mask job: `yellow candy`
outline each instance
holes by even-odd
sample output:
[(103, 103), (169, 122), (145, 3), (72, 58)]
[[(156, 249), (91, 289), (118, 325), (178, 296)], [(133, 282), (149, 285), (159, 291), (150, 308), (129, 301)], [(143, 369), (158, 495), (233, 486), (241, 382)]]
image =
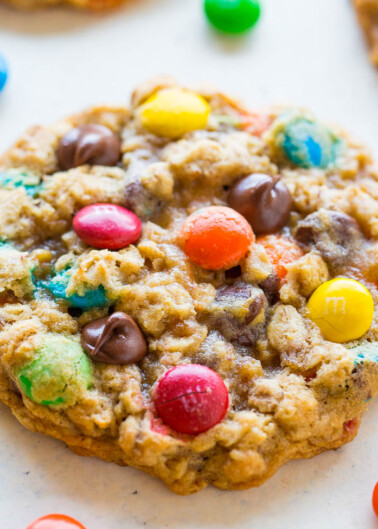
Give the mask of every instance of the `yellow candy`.
[(335, 342), (341, 343), (360, 338), (369, 328), (373, 320), (374, 308), (374, 303), (370, 292), (359, 282), (351, 279), (343, 278), (339, 278), (327, 282), (318, 287), (309, 299), (308, 305), (309, 317), (319, 326), (325, 339)]
[(168, 89), (164, 89), (153, 95), (141, 106), (140, 113), (140, 117), (143, 127), (153, 134), (160, 136), (165, 136), (171, 138), (178, 138), (191, 131), (204, 128), (206, 125), (210, 111), (210, 107), (204, 98), (192, 92), (173, 88)]

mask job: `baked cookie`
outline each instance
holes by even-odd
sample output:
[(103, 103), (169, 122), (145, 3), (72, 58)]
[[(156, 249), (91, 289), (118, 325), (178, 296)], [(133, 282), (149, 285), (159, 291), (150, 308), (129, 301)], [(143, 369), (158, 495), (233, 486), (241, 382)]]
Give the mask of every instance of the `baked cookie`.
[(65, 5), (70, 5), (80, 9), (87, 9), (95, 11), (107, 10), (115, 7), (123, 3), (123, 0), (1, 0), (5, 3), (20, 9), (36, 9), (50, 6)]
[(0, 204), (0, 398), (27, 428), (63, 440), (74, 452), (138, 468), (162, 479), (174, 493), (189, 494), (211, 484), (221, 489), (241, 489), (261, 484), (289, 459), (310, 457), (341, 446), (356, 437), (362, 414), (378, 390), (378, 173), (364, 147), (339, 130), (322, 124), (304, 110), (293, 108), (252, 113), (220, 92), (208, 89), (192, 92), (165, 78), (141, 85), (132, 96), (130, 108), (97, 106), (50, 127), (32, 127), (1, 157)]
[(370, 56), (372, 63), (378, 66), (378, 0), (353, 0), (354, 4), (360, 24), (364, 32), (370, 51)]

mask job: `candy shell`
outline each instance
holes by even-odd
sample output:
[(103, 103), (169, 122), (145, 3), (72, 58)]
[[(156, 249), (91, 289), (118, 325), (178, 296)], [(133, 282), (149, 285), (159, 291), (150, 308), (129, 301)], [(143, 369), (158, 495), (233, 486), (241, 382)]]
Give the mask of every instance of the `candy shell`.
[(68, 296), (66, 292), (70, 277), (70, 274), (69, 270), (63, 270), (54, 276), (51, 280), (36, 282), (37, 287), (45, 288), (52, 293), (55, 298), (64, 300), (68, 302), (70, 306), (82, 309), (83, 310), (88, 310), (95, 307), (101, 307), (106, 306), (109, 302), (104, 287), (101, 285), (94, 289), (87, 289), (84, 295), (80, 295), (76, 293)]
[(5, 59), (1, 54), (0, 57), (0, 92), (3, 90), (7, 82), (8, 76), (8, 67), (7, 63)]
[(32, 173), (20, 172), (16, 172), (8, 171), (10, 172), (0, 173), (0, 187), (6, 189), (10, 189), (24, 188), (26, 194), (32, 197), (36, 196), (40, 191), (42, 187), (40, 177)]
[(331, 341), (338, 343), (342, 343), (360, 338), (367, 332), (371, 325), (374, 313), (374, 303), (371, 294), (360, 282), (347, 278), (337, 278), (322, 284), (316, 289), (310, 298), (308, 304), (308, 309), (309, 317), (319, 326), (325, 339)]
[(251, 29), (256, 24), (260, 17), (261, 9), (259, 0), (204, 0), (204, 7), (205, 13), (210, 23), (217, 29), (226, 33), (236, 34), (245, 32)]
[(114, 250), (118, 250), (124, 248), (138, 240), (142, 232), (142, 225), (140, 219), (133, 213), (127, 209), (117, 205), (100, 203), (87, 206), (80, 210), (73, 219), (73, 228), (78, 236), (87, 244), (96, 248)]
[(196, 364), (189, 364), (174, 367), (165, 373), (157, 385), (154, 397), (154, 403), (158, 414), (165, 423), (174, 430), (181, 433), (195, 435), (208, 430), (223, 420), (227, 412), (229, 400), (227, 388), (219, 375), (212, 370), (204, 366)]
[(186, 219), (181, 228), (179, 238), (186, 254), (192, 262), (206, 269), (215, 270), (230, 268), (238, 264), (248, 251), (255, 238), (252, 228), (244, 217), (231, 208), (220, 206), (210, 206), (196, 211)]
[(92, 381), (92, 375), (91, 364), (79, 343), (69, 338), (50, 332), (45, 338), (35, 354), (31, 362), (21, 367), (17, 374), (18, 381), (21, 389), (30, 399), (37, 403), (47, 406), (53, 406), (68, 407), (73, 405), (82, 398)]
[(39, 518), (30, 524), (28, 526), (26, 529), (86, 529), (81, 523), (74, 519), (68, 516), (60, 514), (50, 514)]

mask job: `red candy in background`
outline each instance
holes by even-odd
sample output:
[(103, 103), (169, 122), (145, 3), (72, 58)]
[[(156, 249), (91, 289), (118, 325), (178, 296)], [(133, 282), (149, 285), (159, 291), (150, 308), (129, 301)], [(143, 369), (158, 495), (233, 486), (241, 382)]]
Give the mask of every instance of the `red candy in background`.
[(70, 517), (65, 515), (59, 514), (51, 514), (40, 518), (31, 523), (26, 529), (86, 529), (82, 524)]
[(158, 383), (154, 397), (154, 401), (157, 412), (161, 418), (169, 427), (178, 432), (186, 434), (198, 434), (207, 430), (219, 423), (226, 416), (229, 400), (227, 389), (221, 377), (214, 371), (204, 366), (195, 364), (189, 364), (174, 367), (165, 373)]
[(73, 228), (78, 236), (87, 244), (96, 248), (114, 250), (118, 250), (127, 246), (137, 241), (141, 234), (142, 230), (142, 225), (140, 220), (134, 213), (118, 205), (100, 203), (87, 206), (80, 210), (73, 219)]
[(376, 515), (378, 518), (378, 482), (377, 482), (374, 489), (373, 493), (372, 502), (373, 508)]

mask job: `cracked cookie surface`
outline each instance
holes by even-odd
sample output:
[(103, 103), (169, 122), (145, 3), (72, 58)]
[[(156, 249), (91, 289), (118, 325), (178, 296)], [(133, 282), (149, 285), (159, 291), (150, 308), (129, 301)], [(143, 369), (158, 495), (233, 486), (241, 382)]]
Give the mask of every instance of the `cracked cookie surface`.
[[(366, 149), (341, 131), (318, 123), (312, 115), (300, 109), (276, 109), (252, 113), (230, 98), (212, 89), (199, 90), (201, 101), (178, 95), (191, 111), (167, 128), (170, 112), (165, 106), (165, 136), (159, 135), (159, 94), (170, 89), (170, 103), (181, 89), (172, 79), (157, 79), (136, 88), (129, 107), (95, 107), (50, 126), (29, 129), (0, 159), (0, 398), (27, 428), (61, 439), (75, 452), (138, 468), (163, 480), (177, 494), (193, 493), (210, 484), (222, 489), (241, 489), (261, 484), (289, 459), (313, 457), (323, 451), (338, 448), (356, 436), (363, 412), (378, 390), (378, 331), (376, 306), (378, 301), (378, 173)], [(228, 409), (218, 415), (216, 424), (193, 436), (173, 430), (158, 415), (154, 401), (158, 384), (171, 368), (196, 363), (211, 369), (223, 380), (229, 396)], [(210, 269), (194, 264), (187, 255), (181, 229), (188, 218), (213, 207), (226, 209), (232, 189), (233, 208), (245, 194), (239, 182), (248, 177), (248, 194), (255, 205), (250, 222), (259, 216), (259, 236), (248, 239), (248, 250), (231, 265)], [(331, 279), (353, 279), (370, 293), (375, 309), (367, 332), (340, 344), (326, 339), (306, 308), (313, 293)], [(105, 203), (129, 209), (142, 221), (142, 235), (126, 247), (110, 250), (87, 246), (73, 228), (73, 217), (85, 207)], [(132, 325), (120, 312), (132, 319), (141, 349), (134, 363), (105, 358), (115, 349), (101, 351), (106, 361), (97, 361), (91, 350), (111, 314), (114, 326)], [(110, 146), (75, 136), (75, 151), (64, 151), (70, 169), (62, 169), (60, 146), (72, 129), (98, 125), (119, 139), (120, 157), (111, 155), (111, 166), (93, 164)], [(265, 234), (260, 221), (272, 203), (275, 209), (274, 233)], [(281, 186), (278, 196), (286, 198), (282, 214), (276, 214), (280, 201), (269, 199), (279, 182), (291, 193), (291, 204)], [(86, 348), (81, 346), (84, 328), (91, 331), (97, 333)], [(265, 207), (259, 214), (255, 192), (262, 193)], [(250, 175), (266, 175), (266, 179), (250, 179)]]

